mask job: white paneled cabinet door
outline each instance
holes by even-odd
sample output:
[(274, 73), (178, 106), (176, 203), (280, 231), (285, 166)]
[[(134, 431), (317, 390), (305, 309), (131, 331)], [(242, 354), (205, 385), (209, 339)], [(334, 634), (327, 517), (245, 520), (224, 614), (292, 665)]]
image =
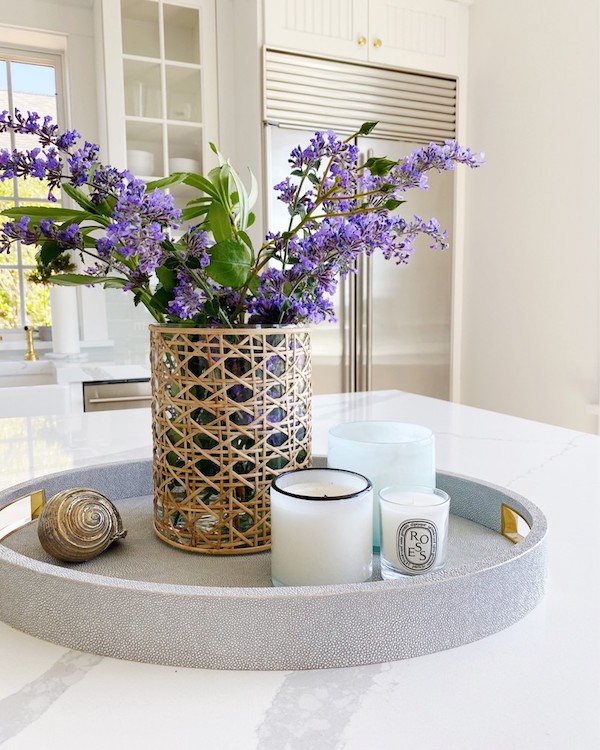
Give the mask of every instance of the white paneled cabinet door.
[(343, 59), (443, 74), (456, 74), (462, 49), (460, 39), (467, 17), (467, 8), (462, 2), (453, 0), (265, 0), (265, 44), (270, 47), (309, 53), (332, 59)]
[[(107, 136), (110, 162), (120, 167), (126, 166), (138, 177), (149, 180), (177, 171), (206, 172), (210, 156), (209, 141), (218, 141), (215, 31), (216, 27), (214, 0), (103, 0), (102, 9), (107, 110)], [(185, 188), (177, 188), (182, 194), (176, 196), (181, 204), (186, 201)]]
[(269, 46), (312, 53), (331, 58), (345, 58), (365, 62), (368, 58), (368, 0), (268, 0), (265, 4), (265, 40)]
[(389, 66), (397, 66), (420, 71), (456, 75), (458, 68), (461, 48), (459, 39), (468, 10), (458, 2), (447, 0), (369, 0), (368, 44), (369, 62)]

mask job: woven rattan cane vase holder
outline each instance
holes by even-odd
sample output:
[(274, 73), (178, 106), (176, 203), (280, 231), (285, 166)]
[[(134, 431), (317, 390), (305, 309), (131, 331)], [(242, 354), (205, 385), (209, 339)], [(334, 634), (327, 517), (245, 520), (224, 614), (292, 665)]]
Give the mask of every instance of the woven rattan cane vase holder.
[(309, 330), (302, 327), (214, 329), (150, 326), (151, 345), (153, 436), (154, 525), (157, 535), (164, 541), (183, 550), (224, 555), (264, 551), (270, 548), (269, 487), (272, 478), (283, 471), (310, 466), (311, 426), (311, 366)]

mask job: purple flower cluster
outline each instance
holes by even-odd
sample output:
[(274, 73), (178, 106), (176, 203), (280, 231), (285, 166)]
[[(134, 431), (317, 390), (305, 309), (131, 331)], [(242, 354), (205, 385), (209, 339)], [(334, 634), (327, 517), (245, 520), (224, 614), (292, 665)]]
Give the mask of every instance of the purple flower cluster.
[[(167, 238), (167, 230), (179, 226), (181, 212), (175, 208), (172, 196), (159, 190), (147, 193), (145, 183), (126, 171), (121, 172), (98, 161), (98, 145), (87, 142), (80, 148), (75, 148), (80, 135), (75, 131), (60, 133), (49, 117), (41, 118), (35, 113), (28, 113), (26, 117), (16, 110), (13, 116), (6, 112), (0, 113), (0, 132), (12, 131), (34, 135), (42, 146), (28, 151), (0, 151), (0, 181), (16, 177), (44, 180), (49, 184), (49, 200), (56, 201), (53, 191), (65, 183), (75, 188), (85, 187), (90, 205), (98, 208), (98, 220), (104, 230), (103, 236), (95, 240), (93, 248), (85, 241), (83, 224), (75, 222), (60, 227), (52, 220), (41, 219), (35, 226), (27, 216), (3, 224), (0, 234), (0, 251), (8, 251), (15, 240), (27, 245), (40, 244), (46, 239), (55, 240), (63, 251), (71, 250), (93, 257), (94, 264), (86, 271), (91, 276), (105, 276), (112, 272), (126, 277), (125, 290), (133, 290), (147, 283), (164, 259), (162, 244)], [(95, 217), (93, 213), (85, 218), (93, 224)]]
[(440, 171), (453, 169), (457, 163), (477, 168), (482, 158), (452, 141), (429, 145), (415, 151), (397, 163), (382, 159), (372, 159), (360, 167), (358, 149), (329, 132), (316, 134), (306, 149), (293, 149), (290, 159), (293, 174), (275, 186), (279, 199), (287, 205), (291, 217), (289, 231), (268, 239), (273, 254), (283, 267), (263, 275), (256, 299), (251, 303), (250, 310), (258, 320), (266, 315), (274, 323), (279, 310), (279, 322), (307, 319), (315, 323), (332, 316), (330, 297), (335, 291), (338, 279), (353, 271), (359, 255), (380, 251), (386, 259), (392, 259), (397, 263), (406, 263), (414, 251), (414, 242), (418, 235), (429, 235), (432, 248), (443, 249), (447, 247), (446, 236), (435, 219), (427, 221), (415, 215), (410, 222), (392, 211), (405, 201), (404, 194), (410, 188), (427, 189), (427, 171), (434, 169)]
[[(183, 320), (202, 325), (319, 323), (334, 317), (332, 298), (340, 278), (355, 271), (358, 256), (377, 252), (398, 264), (409, 261), (417, 235), (429, 236), (432, 248), (446, 248), (445, 234), (435, 219), (405, 218), (396, 211), (410, 188), (427, 189), (427, 172), (453, 170), (458, 163), (477, 168), (482, 159), (453, 141), (425, 146), (397, 162), (382, 158), (371, 158), (361, 165), (354, 137), (343, 140), (331, 131), (315, 133), (306, 147), (295, 147), (290, 156), (291, 175), (275, 186), (279, 198), (287, 207), (290, 216), (288, 230), (268, 235), (256, 252), (245, 232), (250, 222), (241, 182), (228, 163), (211, 172), (208, 179), (191, 175), (186, 183), (204, 192), (182, 213), (175, 206), (171, 194), (150, 187), (130, 173), (100, 163), (97, 145), (87, 142), (78, 148), (79, 134), (73, 130), (61, 133), (49, 117), (41, 118), (35, 113), (0, 113), (0, 131), (34, 135), (39, 145), (30, 150), (0, 151), (0, 179), (29, 178), (47, 181), (50, 200), (56, 200), (52, 192), (63, 186), (82, 210), (66, 213), (48, 211), (48, 218), (33, 220), (17, 208), (7, 212), (12, 219), (0, 227), (0, 252), (9, 252), (13, 242), (44, 246), (47, 265), (53, 260), (47, 240), (61, 251), (72, 250), (93, 260), (85, 275), (73, 276), (72, 284), (105, 280), (135, 294), (136, 302), (142, 301), (158, 321)], [(178, 239), (171, 235), (184, 218), (189, 225)], [(369, 133), (375, 123), (365, 123), (358, 134)], [(161, 185), (181, 180), (176, 174)]]

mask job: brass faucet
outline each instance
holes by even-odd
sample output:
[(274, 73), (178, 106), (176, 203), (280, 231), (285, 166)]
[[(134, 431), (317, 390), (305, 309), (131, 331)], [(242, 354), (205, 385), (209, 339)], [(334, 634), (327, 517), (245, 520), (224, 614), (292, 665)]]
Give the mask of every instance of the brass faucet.
[(38, 360), (38, 357), (34, 350), (33, 343), (33, 334), (36, 329), (31, 326), (25, 326), (24, 329), (26, 334), (27, 342), (27, 352), (25, 356), (25, 361), (34, 361)]

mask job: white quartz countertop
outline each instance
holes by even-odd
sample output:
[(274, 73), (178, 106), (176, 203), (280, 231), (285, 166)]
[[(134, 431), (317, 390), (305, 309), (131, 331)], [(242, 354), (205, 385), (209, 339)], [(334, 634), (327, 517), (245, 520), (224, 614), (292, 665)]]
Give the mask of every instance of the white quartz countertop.
[[(314, 398), (314, 454), (325, 454), (327, 429), (341, 421), (376, 419), (407, 421), (432, 427), (436, 435), (437, 467), (503, 486), (527, 497), (543, 510), (549, 522), (547, 593), (542, 603), (523, 620), (501, 632), (471, 644), (432, 655), (397, 662), (342, 669), (296, 672), (227, 672), (168, 667), (115, 660), (77, 652), (28, 636), (0, 623), (0, 745), (7, 750), (80, 750), (185, 747), (221, 750), (364, 750), (368, 748), (410, 748), (414, 750), (592, 750), (600, 747), (600, 589), (597, 564), (600, 527), (600, 437), (394, 391)], [(6, 487), (29, 478), (75, 466), (151, 456), (150, 410), (142, 409), (55, 417), (0, 419), (0, 486)]]
[(119, 364), (112, 362), (98, 362), (40, 359), (32, 362), (22, 360), (0, 361), (0, 384), (2, 378), (15, 378), (22, 377), (25, 385), (28, 378), (43, 375), (48, 376), (48, 381), (61, 384), (70, 383), (109, 380), (124, 380), (150, 378), (150, 366)]

